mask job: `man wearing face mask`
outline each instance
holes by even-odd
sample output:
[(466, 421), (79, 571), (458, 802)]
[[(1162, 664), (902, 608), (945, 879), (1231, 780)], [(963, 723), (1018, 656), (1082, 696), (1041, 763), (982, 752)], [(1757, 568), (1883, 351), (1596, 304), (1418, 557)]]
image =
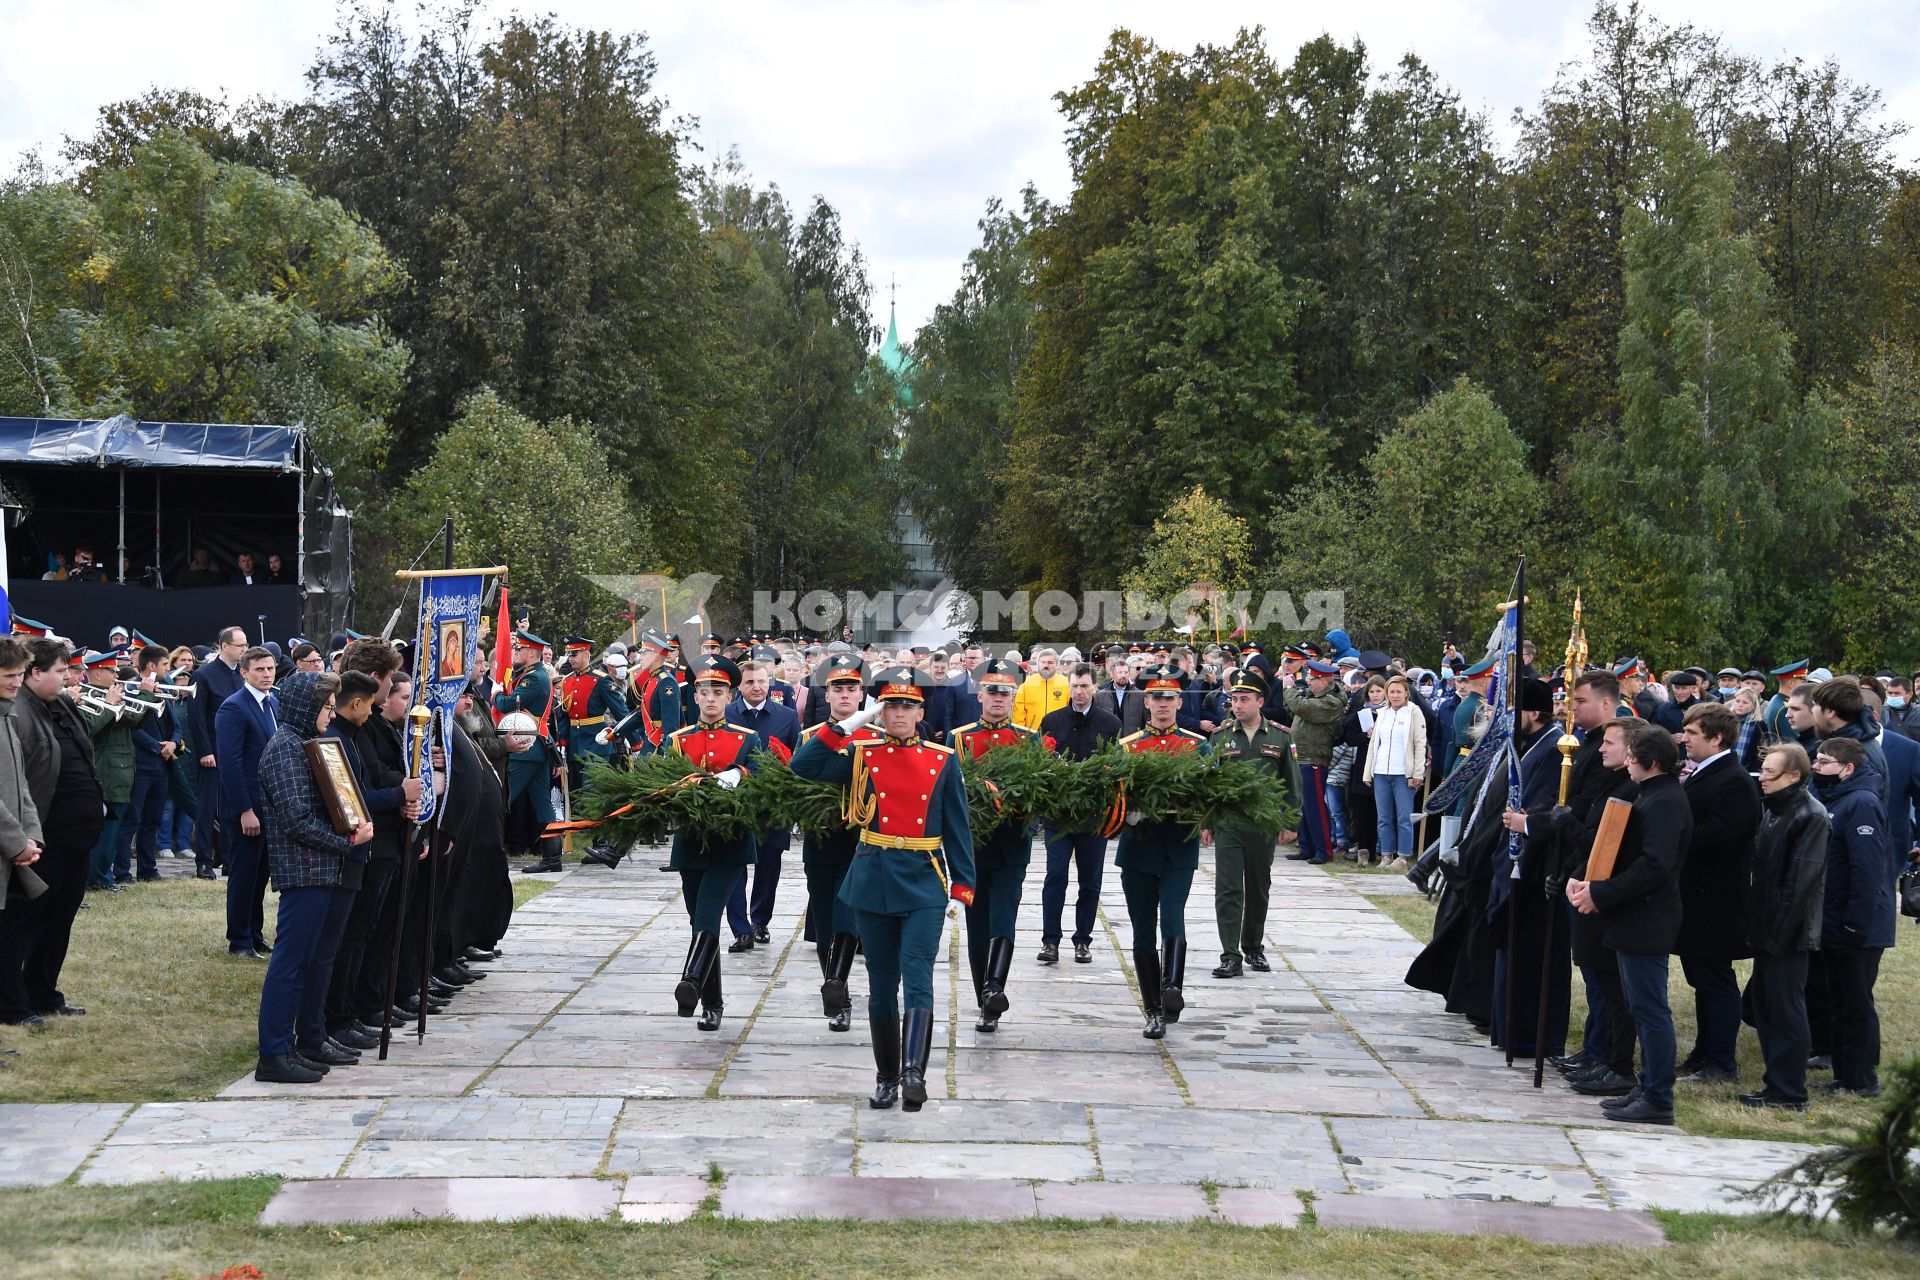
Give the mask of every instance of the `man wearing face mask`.
[(1866, 751), (1857, 740), (1836, 736), (1823, 741), (1813, 764), (1816, 791), (1829, 816), (1829, 838), (1820, 939), (1827, 1001), (1831, 1006), (1833, 1079), (1825, 1090), (1871, 1097), (1879, 1094), (1880, 1029), (1873, 992), (1883, 951), (1894, 943), (1895, 912), (1883, 805), (1867, 768)]
[(1740, 689), (1741, 673), (1737, 667), (1724, 667), (1717, 673), (1715, 694), (1717, 701), (1724, 703), (1730, 700)]
[(1887, 680), (1887, 725), (1912, 739), (1920, 742), (1920, 706), (1914, 706), (1913, 682), (1908, 678), (1896, 676)]

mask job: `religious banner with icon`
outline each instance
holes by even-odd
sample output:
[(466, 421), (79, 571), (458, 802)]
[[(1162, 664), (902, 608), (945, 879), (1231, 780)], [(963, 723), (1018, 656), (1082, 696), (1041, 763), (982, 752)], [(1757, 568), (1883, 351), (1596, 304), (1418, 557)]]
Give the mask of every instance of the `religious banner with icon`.
[[(454, 710), (477, 666), (484, 578), (480, 571), (422, 577), (421, 582), (420, 627), (423, 644), (417, 665), (416, 704), (425, 706), (437, 716), (438, 731), (433, 738), (450, 762), (453, 756)], [(424, 823), (444, 808), (447, 798), (446, 774), (442, 774), (440, 794), (435, 795), (432, 768), (423, 767), (421, 774), (424, 783), (420, 819)], [(410, 735), (427, 730), (409, 728), (408, 759), (412, 759), (415, 747)]]

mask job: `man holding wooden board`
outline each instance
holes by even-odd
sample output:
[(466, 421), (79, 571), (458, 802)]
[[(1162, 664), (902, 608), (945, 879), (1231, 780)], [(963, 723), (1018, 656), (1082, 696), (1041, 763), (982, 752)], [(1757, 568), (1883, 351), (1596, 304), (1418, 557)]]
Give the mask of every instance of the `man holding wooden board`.
[(1692, 813), (1677, 777), (1682, 753), (1672, 734), (1653, 725), (1635, 729), (1628, 741), (1627, 770), (1639, 789), (1625, 813), (1621, 799), (1608, 800), (1588, 862), (1586, 878), (1568, 881), (1567, 899), (1583, 914), (1600, 914), (1603, 940), (1616, 954), (1623, 991), (1640, 1042), (1642, 1066), (1637, 1090), (1600, 1104), (1607, 1118), (1627, 1123), (1672, 1124), (1676, 1049), (1673, 1022), (1667, 999), (1669, 953), (1679, 933), (1682, 909), (1678, 878), (1692, 835)]

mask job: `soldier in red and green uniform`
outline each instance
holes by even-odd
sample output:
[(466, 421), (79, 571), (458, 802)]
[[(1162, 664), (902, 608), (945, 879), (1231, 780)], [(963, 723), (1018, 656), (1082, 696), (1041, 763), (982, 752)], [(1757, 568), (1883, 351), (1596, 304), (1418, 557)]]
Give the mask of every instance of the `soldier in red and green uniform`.
[[(949, 897), (968, 905), (974, 900), (972, 844), (964, 782), (952, 749), (922, 741), (917, 733), (925, 698), (913, 667), (899, 667), (879, 673), (874, 692), (880, 706), (826, 726), (801, 746), (791, 763), (795, 774), (847, 787), (846, 812), (859, 833), (855, 856), (839, 897), (854, 909), (871, 983), (868, 1005), (878, 1084), (869, 1106), (886, 1109), (900, 1099), (906, 1111), (918, 1111), (927, 1097), (926, 1077), (933, 1023), (932, 973)], [(878, 714), (885, 736), (874, 742), (852, 740), (851, 735)]]
[[(753, 865), (757, 853), (751, 833), (731, 840), (709, 840), (683, 830), (674, 835), (668, 867), (681, 875), (683, 894), (694, 935), (675, 995), (679, 1017), (692, 1017), (696, 1001), (703, 1007), (697, 1028), (715, 1031), (720, 1025), (723, 1002), (720, 973), (718, 932), (722, 910), (742, 867)], [(700, 659), (692, 673), (697, 721), (668, 735), (666, 749), (682, 756), (714, 776), (715, 784), (729, 789), (739, 784), (757, 737), (751, 729), (725, 722), (725, 710), (739, 681), (739, 667), (725, 658), (711, 656)]]
[[(965, 909), (968, 956), (980, 1013), (975, 1030), (993, 1033), (1009, 1004), (1005, 991), (1012, 961), (1015, 925), (1031, 851), (1031, 831), (1025, 816), (1015, 816), (975, 848), (976, 897)], [(1037, 731), (1012, 722), (1011, 715), (1021, 674), (1015, 663), (997, 659), (982, 665), (976, 672), (980, 720), (952, 730), (949, 739), (964, 758), (976, 759), (999, 747), (1024, 745), (1037, 737)]]
[(632, 744), (634, 755), (648, 755), (663, 750), (667, 739), (683, 722), (683, 697), (673, 667), (666, 661), (674, 643), (658, 629), (647, 629), (642, 635), (632, 658), (633, 669), (630, 678), (633, 714), (627, 718), (622, 731)]
[[(1183, 913), (1199, 859), (1199, 837), (1177, 822), (1130, 809), (1119, 837), (1115, 863), (1119, 870), (1131, 928), (1133, 955), (1147, 1022), (1142, 1035), (1153, 1040), (1164, 1037), (1166, 1024), (1177, 1022), (1184, 1007), (1183, 984), (1187, 948)], [(1132, 752), (1207, 753), (1210, 747), (1203, 735), (1178, 727), (1177, 718), (1184, 692), (1184, 678), (1177, 669), (1164, 667), (1144, 673), (1142, 683), (1147, 709), (1147, 723), (1141, 730), (1118, 741), (1122, 749)], [(1156, 933), (1163, 941), (1164, 951), (1156, 951)]]
[[(838, 895), (854, 857), (858, 832), (844, 827), (804, 831), (802, 854), (809, 894), (809, 909), (816, 949), (823, 973), (821, 997), (830, 1032), (846, 1032), (851, 1026), (851, 998), (848, 983), (859, 943), (855, 910)], [(860, 712), (866, 698), (863, 662), (854, 654), (838, 654), (822, 671), (827, 720), (801, 731), (802, 746), (833, 723), (844, 721)], [(848, 741), (876, 741), (885, 736), (868, 725), (848, 734)], [(844, 743), (837, 752), (847, 755), (852, 748)]]

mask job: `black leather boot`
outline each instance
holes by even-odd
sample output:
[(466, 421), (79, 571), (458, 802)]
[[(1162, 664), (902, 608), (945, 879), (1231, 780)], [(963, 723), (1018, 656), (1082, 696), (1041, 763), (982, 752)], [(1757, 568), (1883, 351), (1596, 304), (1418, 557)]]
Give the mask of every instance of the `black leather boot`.
[(928, 1008), (908, 1008), (905, 1013), (902, 1032), (902, 1056), (901, 1094), (903, 1111), (918, 1112), (928, 1096), (925, 1075), (930, 1054), (932, 1031), (932, 1010)]
[(870, 1019), (870, 1033), (876, 1069), (876, 1090), (868, 1102), (872, 1109), (890, 1109), (899, 1100), (901, 1077), (901, 1030), (897, 1019)]
[(1150, 1039), (1162, 1039), (1165, 1034), (1165, 1024), (1161, 1001), (1162, 997), (1159, 956), (1150, 944), (1144, 947), (1136, 946), (1133, 954), (1146, 1021), (1143, 1036)]
[(1184, 936), (1167, 941), (1165, 945), (1161, 979), (1161, 1002), (1165, 1023), (1170, 1024), (1177, 1023), (1184, 1008), (1183, 986), (1187, 951), (1187, 944)]
[(291, 1055), (263, 1055), (258, 1058), (254, 1080), (265, 1083), (307, 1084), (316, 1083), (321, 1080), (323, 1073), (295, 1062)]
[(709, 967), (702, 991), (702, 1010), (695, 1027), (702, 1031), (716, 1031), (720, 1028), (724, 1003), (721, 986), (721, 969), (716, 957)]
[(1005, 991), (1013, 957), (1013, 941), (1009, 938), (995, 938), (990, 941), (985, 966), (981, 1004), (982, 1013), (975, 1030), (986, 1032), (996, 1032), (1000, 1016), (1009, 1008), (1009, 1001)]
[(847, 983), (855, 956), (856, 938), (849, 934), (835, 934), (824, 964), (821, 992), (823, 1011), (829, 1018), (842, 1011), (850, 1010), (851, 1002)]
[(582, 865), (591, 864), (600, 865), (615, 870), (620, 864), (625, 851), (605, 844), (596, 844), (588, 849), (581, 859)]
[(678, 1016), (691, 1018), (706, 983), (706, 975), (709, 968), (716, 965), (719, 941), (716, 934), (705, 932), (699, 932), (694, 935), (680, 980), (676, 987), (675, 994)]
[(1422, 894), (1431, 895), (1429, 881), (1440, 864), (1440, 849), (1437, 843), (1423, 855), (1405, 873), (1406, 878), (1416, 886)]

